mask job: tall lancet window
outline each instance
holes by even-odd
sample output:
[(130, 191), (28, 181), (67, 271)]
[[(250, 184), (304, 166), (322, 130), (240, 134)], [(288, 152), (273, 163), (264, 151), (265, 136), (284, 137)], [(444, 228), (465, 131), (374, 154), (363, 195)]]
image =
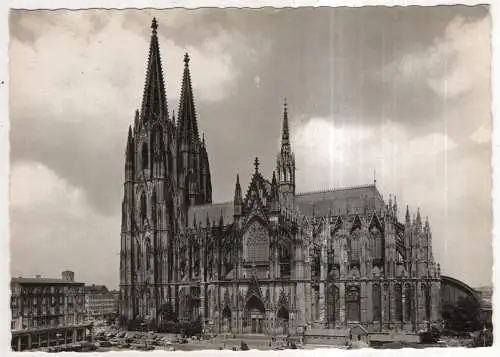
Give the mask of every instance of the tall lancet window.
[(143, 143), (142, 145), (141, 154), (142, 170), (147, 169), (149, 165), (149, 158), (148, 147), (147, 143)]
[(311, 270), (311, 276), (314, 277), (320, 277), (321, 265), (321, 248), (316, 246), (312, 249)]
[(347, 315), (348, 321), (355, 322), (360, 322), (360, 291), (359, 287), (355, 286), (351, 286), (346, 289), (346, 301)]
[(349, 242), (350, 263), (353, 264), (359, 264), (360, 260), (361, 252), (361, 245), (360, 236), (361, 234), (359, 229), (356, 229), (352, 234), (348, 242)]
[(146, 242), (146, 269), (148, 272), (151, 268), (152, 264), (151, 263), (152, 255), (152, 250), (151, 243), (149, 239), (147, 239)]
[(282, 277), (289, 276), (290, 274), (290, 262), (291, 258), (290, 253), (287, 246), (281, 246), (279, 250), (280, 268), (280, 276)]
[(426, 321), (430, 321), (431, 309), (431, 303), (429, 287), (425, 285), (422, 285), (421, 290), (422, 290), (422, 294), (424, 306), (424, 312), (425, 314), (424, 318)]
[(152, 211), (151, 213), (152, 223), (155, 228), (157, 227), (158, 220), (157, 205), (157, 201), (156, 192), (157, 191), (153, 190), (152, 197), (151, 209)]
[(396, 284), (398, 285), (395, 285), (395, 300), (394, 298), (395, 305), (395, 309), (396, 321), (403, 321), (403, 300), (402, 287), (400, 284)]
[(415, 312), (414, 305), (413, 289), (411, 285), (410, 284), (406, 284), (405, 289), (405, 317), (406, 321), (414, 322), (414, 313)]
[(381, 304), (382, 306), (381, 292), (380, 285), (376, 284), (375, 283), (372, 287), (372, 295), (373, 315), (373, 321), (381, 321)]
[(162, 151), (162, 134), (159, 128), (157, 127), (155, 131), (155, 139), (154, 148), (155, 156), (156, 158), (160, 158)]
[(141, 224), (145, 224), (144, 223), (147, 218), (147, 204), (145, 192), (141, 194), (140, 203), (140, 210)]
[(135, 245), (135, 252), (136, 268), (139, 270), (141, 267), (141, 251), (140, 244), (138, 240), (136, 240)]
[(383, 250), (382, 235), (380, 231), (376, 228), (372, 228), (371, 232), (372, 244), (372, 251), (374, 263), (381, 263), (381, 262), (383, 258)]

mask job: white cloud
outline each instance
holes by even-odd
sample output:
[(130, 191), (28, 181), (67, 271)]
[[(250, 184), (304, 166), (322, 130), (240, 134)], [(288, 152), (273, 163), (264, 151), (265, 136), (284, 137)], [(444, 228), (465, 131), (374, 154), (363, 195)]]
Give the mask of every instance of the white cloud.
[(117, 224), (119, 228), (119, 217), (106, 217), (96, 214), (89, 206), (81, 190), (70, 185), (48, 168), (38, 163), (24, 162), (13, 165), (11, 172), (11, 245), (12, 276), (33, 276), (35, 271), (47, 277), (59, 277), (62, 270), (69, 269), (75, 271), (76, 279), (88, 283), (104, 283), (115, 288), (118, 272), (118, 256), (120, 239)]
[[(148, 40), (122, 27), (122, 17), (110, 19), (104, 30), (88, 36), (76, 36), (75, 33), (90, 33), (92, 28), (91, 20), (82, 13), (77, 12), (66, 17), (60, 16), (57, 28), (43, 23), (39, 20), (23, 21), (22, 25), (36, 32), (39, 37), (33, 45), (21, 42), (17, 38), (12, 39), (10, 47), (10, 57), (16, 60), (10, 62), (11, 80), (11, 102), (13, 110), (22, 112), (49, 113), (65, 121), (73, 121), (73, 117), (64, 114), (71, 109), (78, 108), (80, 113), (87, 114), (98, 122), (106, 120), (110, 113), (123, 112), (124, 121), (130, 121), (134, 109), (140, 105), (145, 76), (147, 55), (149, 48)], [(236, 73), (230, 56), (225, 49), (226, 35), (220, 35), (210, 39), (199, 48), (181, 48), (170, 39), (160, 38), (160, 47), (167, 86), (167, 95), (169, 99), (176, 99), (179, 95), (184, 65), (183, 58), (186, 50), (190, 52), (193, 83), (198, 99), (208, 101), (220, 100), (230, 93), (234, 77)], [(74, 22), (74, 16), (82, 17)]]
[(466, 22), (462, 17), (457, 17), (449, 24), (443, 37), (435, 40), (434, 45), (421, 52), (407, 53), (386, 67), (383, 73), (388, 74), (386, 78), (390, 78), (398, 83), (406, 83), (414, 81), (423, 81), (438, 94), (445, 98), (451, 99), (485, 84), (490, 82), (490, 68), (487, 64), (490, 58), (490, 37), (483, 35), (488, 33), (491, 26), (489, 17), (477, 22)]
[[(443, 273), (467, 280), (471, 275), (486, 276), (491, 266), (491, 221), (490, 202), (489, 157), (461, 151), (454, 140), (444, 133), (434, 133), (416, 137), (404, 127), (396, 123), (388, 122), (379, 127), (358, 126), (336, 127), (333, 120), (326, 118), (314, 118), (294, 129), (292, 141), (298, 170), (297, 177), (297, 189), (301, 191), (371, 184), (375, 169), (379, 191), (386, 197), (390, 194), (398, 195), (401, 220), (406, 203), (415, 214), (418, 207), (424, 216), (428, 216), (434, 233), (434, 252), (443, 269)], [(480, 267), (464, 255), (471, 250), (480, 254), (484, 262)], [(456, 266), (457, 256), (463, 257), (462, 266)], [(458, 226), (457, 222), (472, 222)], [(477, 187), (471, 192), (467, 187)]]
[(70, 208), (70, 214), (81, 214), (82, 210), (81, 203), (85, 201), (83, 190), (72, 187), (48, 168), (40, 163), (32, 163), (20, 162), (13, 165), (11, 172), (11, 177), (10, 206), (17, 208), (30, 207), (32, 208), (37, 207), (43, 209), (43, 205), (51, 200), (58, 201), (65, 201), (65, 206)]
[(479, 144), (486, 144), (490, 142), (491, 138), (491, 133), (492, 133), (491, 129), (491, 125), (483, 124), (475, 131), (474, 132), (470, 137), (471, 140)]
[[(416, 170), (422, 170), (435, 160), (438, 155), (446, 151), (450, 151), (456, 148), (455, 142), (444, 134), (437, 133), (415, 138), (400, 125), (395, 123), (387, 123), (379, 127), (362, 126), (336, 127), (333, 121), (326, 118), (313, 118), (305, 124), (295, 129), (293, 139), (297, 165), (302, 174), (297, 176), (304, 181), (298, 183), (302, 190), (308, 190), (320, 187), (334, 187), (367, 184), (373, 182), (374, 170), (380, 182), (394, 182), (391, 190), (396, 188), (394, 180), (396, 173), (407, 173)], [(318, 172), (322, 175), (310, 174)]]
[[(441, 118), (437, 118), (436, 123), (443, 123), (445, 130), (450, 130), (447, 134), (453, 136), (460, 135), (464, 139), (470, 139), (470, 133), (479, 130), (488, 130), (491, 126), (491, 37), (486, 35), (490, 33), (491, 21), (489, 17), (473, 22), (468, 22), (457, 16), (448, 26), (443, 37), (436, 39), (433, 45), (423, 51), (408, 53), (385, 67), (382, 72), (382, 78), (387, 78), (399, 85), (412, 85), (423, 82), (439, 96), (443, 102), (453, 103), (443, 105), (444, 112)], [(489, 135), (482, 134), (480, 140), (484, 143), (489, 142)], [(461, 125), (454, 125), (448, 124), (460, 120)]]

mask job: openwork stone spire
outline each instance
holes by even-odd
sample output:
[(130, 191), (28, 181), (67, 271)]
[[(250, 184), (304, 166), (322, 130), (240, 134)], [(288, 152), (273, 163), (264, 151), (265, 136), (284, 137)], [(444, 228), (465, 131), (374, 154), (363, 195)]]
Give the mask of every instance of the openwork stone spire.
[(141, 110), (141, 119), (147, 121), (151, 120), (166, 119), (168, 118), (168, 111), (163, 74), (158, 39), (157, 32), (158, 24), (155, 18), (153, 18), (151, 28), (152, 30), (147, 68), (146, 77)]
[(198, 142), (199, 140), (198, 126), (197, 124), (196, 113), (189, 66), (190, 59), (188, 53), (186, 53), (184, 59), (185, 64), (182, 84), (178, 117), (178, 132), (180, 141), (189, 143)]
[(281, 144), (282, 148), (282, 151), (290, 151), (289, 127), (288, 118), (288, 111), (286, 97), (284, 100), (284, 112), (283, 116), (282, 137)]

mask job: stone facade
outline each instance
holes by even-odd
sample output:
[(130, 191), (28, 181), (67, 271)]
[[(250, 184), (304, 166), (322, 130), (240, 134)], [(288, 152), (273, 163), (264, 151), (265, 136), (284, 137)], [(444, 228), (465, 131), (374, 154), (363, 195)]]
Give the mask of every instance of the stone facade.
[(306, 193), (295, 193), (295, 161), (289, 137), (288, 110), (284, 106), (281, 149), (276, 158), (276, 169), (269, 180), (260, 172), (258, 158), (247, 190), (244, 194), (237, 174), (234, 201), (212, 204), (210, 170), (204, 135), (200, 140), (189, 71), (189, 58), (187, 53), (177, 122), (168, 112), (159, 51), (156, 23), (154, 19), (142, 109), (136, 111), (134, 127), (129, 127), (126, 155), (120, 262), (120, 313), (123, 321), (201, 320), (206, 331), (283, 335), (301, 334), (306, 330), (345, 329), (359, 324), (369, 331), (397, 330), (416, 331), (440, 320), (440, 271), (432, 256), (432, 236), (428, 220), (422, 221), (419, 211), (412, 219), (407, 207), (404, 222), (398, 221), (398, 206), (395, 197), (384, 201), (375, 184), (365, 186)]
[(84, 283), (75, 282), (73, 272), (64, 271), (61, 279), (43, 278), (39, 276), (34, 278), (16, 277), (11, 279), (11, 302), (10, 304), (12, 316), (11, 325), (11, 330), (16, 331), (42, 329), (47, 329), (78, 325), (84, 323), (84, 293), (83, 289)]
[(102, 322), (114, 316), (118, 310), (118, 306), (115, 292), (108, 290), (106, 286), (93, 284), (93, 285), (84, 287), (85, 295), (85, 312), (87, 321), (92, 322)]

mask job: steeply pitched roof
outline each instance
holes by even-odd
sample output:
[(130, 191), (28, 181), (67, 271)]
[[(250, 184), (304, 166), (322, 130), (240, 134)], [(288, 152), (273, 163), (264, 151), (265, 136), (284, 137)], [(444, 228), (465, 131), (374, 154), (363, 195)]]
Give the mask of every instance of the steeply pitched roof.
[[(381, 196), (375, 185), (347, 188), (343, 188), (325, 191), (302, 193), (296, 195), (296, 203), (301, 214), (307, 216), (312, 216), (313, 214), (318, 217), (332, 215), (346, 214), (348, 207), (351, 212), (357, 209), (362, 212), (366, 204), (375, 206), (375, 210), (382, 209), (384, 204)], [(193, 206), (188, 209), (188, 220), (189, 228), (194, 228), (194, 220), (196, 217), (196, 223), (198, 228), (206, 228), (207, 214), (211, 225), (214, 221), (218, 225), (222, 211), (223, 221), (225, 226), (233, 223), (234, 205), (232, 201), (222, 203)], [(259, 174), (258, 177), (267, 195), (270, 191), (270, 183)]]
[(220, 217), (222, 211), (223, 223), (225, 226), (233, 223), (234, 209), (234, 205), (232, 201), (228, 202), (202, 205), (194, 206), (190, 207), (188, 211), (188, 227), (193, 229), (194, 225), (194, 221), (195, 219), (198, 228), (203, 228), (207, 226), (207, 215), (211, 226), (215, 220), (216, 225), (218, 225)]
[(296, 196), (296, 202), (301, 214), (309, 216), (326, 216), (330, 213), (333, 215), (346, 214), (348, 207), (350, 211), (360, 210), (360, 212), (364, 209), (365, 204), (374, 205), (376, 210), (382, 209), (384, 204), (380, 194), (373, 184), (368, 186), (361, 186), (349, 188), (343, 188), (324, 191), (301, 193)]

